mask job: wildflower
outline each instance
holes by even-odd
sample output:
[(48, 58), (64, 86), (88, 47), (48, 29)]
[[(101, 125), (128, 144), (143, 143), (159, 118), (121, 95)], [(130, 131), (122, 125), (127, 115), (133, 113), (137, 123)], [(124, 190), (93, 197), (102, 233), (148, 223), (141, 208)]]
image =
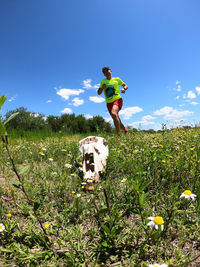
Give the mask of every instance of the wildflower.
[(164, 221), (162, 217), (158, 216), (155, 217), (149, 217), (147, 218), (151, 221), (147, 224), (152, 230), (155, 226), (156, 231), (157, 230), (159, 229), (159, 226), (163, 232), (164, 226)]
[(60, 151), (65, 152), (66, 152), (66, 149), (63, 149)]
[(86, 185), (87, 183), (86, 182), (82, 182), (81, 185)]
[(49, 158), (49, 161), (53, 161), (53, 158)]
[(8, 217), (10, 218), (12, 215), (11, 213), (8, 213), (7, 216)]
[(156, 264), (149, 264), (149, 267), (168, 267), (168, 265), (166, 264), (160, 264), (154, 263)]
[(195, 200), (196, 196), (195, 194), (191, 194), (193, 193), (189, 190), (185, 190), (181, 195), (180, 198), (190, 199)]
[(165, 163), (167, 161), (163, 160), (162, 159), (162, 163)]
[(76, 194), (76, 197), (81, 197), (81, 194)]
[(45, 154), (41, 152), (38, 153), (43, 156), (45, 155)]
[(32, 152), (28, 152), (30, 153), (31, 156), (32, 154)]
[(78, 168), (80, 169), (78, 170), (83, 171), (83, 168), (81, 167)]
[(75, 191), (72, 191), (72, 194), (75, 194)]
[(70, 168), (72, 168), (72, 165), (70, 164), (65, 164), (65, 167)]
[(44, 147), (42, 147), (42, 150), (44, 151), (48, 150)]
[(5, 226), (1, 223), (0, 224), (0, 232), (3, 232), (5, 230)]
[(124, 183), (128, 180), (125, 178), (124, 178), (120, 181), (123, 183)]
[(45, 223), (44, 226), (46, 230), (50, 225), (51, 224)]

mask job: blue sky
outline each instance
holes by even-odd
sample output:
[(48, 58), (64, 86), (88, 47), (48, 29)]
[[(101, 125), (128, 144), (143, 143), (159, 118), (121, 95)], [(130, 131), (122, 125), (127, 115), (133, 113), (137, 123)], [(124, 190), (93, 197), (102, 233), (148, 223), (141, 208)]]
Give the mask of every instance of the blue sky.
[(43, 116), (54, 115), (59, 116), (66, 113), (82, 114), (88, 118), (92, 116), (99, 115), (108, 120), (110, 119), (103, 96), (98, 96), (96, 91), (100, 82), (104, 77), (101, 71), (102, 67), (108, 66), (112, 69), (114, 77), (119, 77), (130, 87), (123, 96), (124, 103), (120, 116), (125, 125), (131, 125), (135, 128), (149, 129), (147, 128), (160, 129), (163, 122), (169, 125), (199, 124), (200, 104), (200, 25), (199, 15), (200, 0), (72, 0), (0, 0), (0, 95), (8, 93), (8, 98), (2, 110), (3, 115), (8, 111), (22, 106), (33, 112), (45, 114)]

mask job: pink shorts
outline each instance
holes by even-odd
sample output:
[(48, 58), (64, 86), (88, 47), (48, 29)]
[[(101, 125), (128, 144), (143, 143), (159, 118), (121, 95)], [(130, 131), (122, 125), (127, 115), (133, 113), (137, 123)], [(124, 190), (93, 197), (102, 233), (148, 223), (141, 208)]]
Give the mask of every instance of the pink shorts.
[(119, 108), (119, 110), (121, 110), (123, 103), (123, 101), (121, 97), (120, 99), (118, 99), (110, 103), (107, 103), (107, 107), (110, 114), (111, 114), (112, 108), (114, 105), (118, 106)]

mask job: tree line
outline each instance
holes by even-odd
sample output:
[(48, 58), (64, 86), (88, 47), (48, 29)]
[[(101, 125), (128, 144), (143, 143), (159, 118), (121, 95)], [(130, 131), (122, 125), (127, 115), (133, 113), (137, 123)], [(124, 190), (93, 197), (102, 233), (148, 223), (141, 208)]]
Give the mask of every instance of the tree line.
[(110, 123), (106, 122), (103, 117), (99, 116), (95, 116), (89, 119), (87, 119), (82, 115), (75, 116), (75, 114), (64, 114), (60, 116), (55, 116), (51, 115), (46, 117), (42, 114), (28, 111), (25, 107), (21, 107), (14, 110), (9, 110), (5, 115), (5, 119), (9, 118), (14, 113), (18, 112), (18, 115), (8, 123), (7, 127), (7, 131), (12, 130), (19, 130), (20, 132), (25, 131), (39, 131), (46, 130), (54, 132), (60, 132), (69, 134), (82, 133), (86, 133), (102, 131), (111, 133), (114, 130)]

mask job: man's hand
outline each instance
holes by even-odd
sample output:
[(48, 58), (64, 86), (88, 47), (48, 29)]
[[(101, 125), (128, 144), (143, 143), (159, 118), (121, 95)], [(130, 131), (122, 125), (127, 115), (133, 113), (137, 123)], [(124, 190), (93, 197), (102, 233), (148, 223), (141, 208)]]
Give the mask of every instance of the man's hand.
[(106, 87), (106, 83), (105, 82), (102, 86), (102, 87), (97, 90), (98, 95), (100, 95), (102, 92)]
[(128, 85), (124, 83), (122, 84), (123, 88), (121, 90), (122, 93), (126, 93), (124, 92), (128, 89)]

